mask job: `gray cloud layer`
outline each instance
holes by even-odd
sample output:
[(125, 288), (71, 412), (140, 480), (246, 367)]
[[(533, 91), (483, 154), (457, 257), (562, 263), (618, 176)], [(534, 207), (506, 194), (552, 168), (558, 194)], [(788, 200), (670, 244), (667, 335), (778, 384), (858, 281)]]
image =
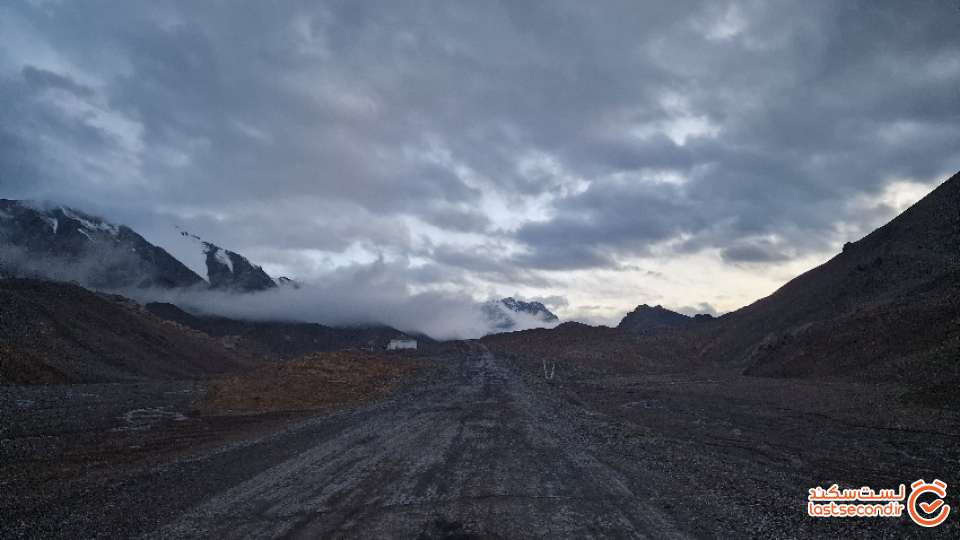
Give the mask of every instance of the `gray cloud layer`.
[(0, 8), (0, 196), (45, 198), (72, 203), (129, 224), (153, 239), (167, 239), (172, 222), (295, 275), (318, 275), (317, 258), (357, 250), (410, 262), (402, 273), (407, 285), (475, 288), (494, 284), (550, 287), (550, 270), (613, 268), (666, 242), (681, 254), (716, 248), (729, 264), (781, 262), (826, 248), (837, 222), (863, 223), (848, 202), (879, 193), (896, 177), (929, 181), (960, 168), (960, 15), (954, 2), (670, 2), (656, 7), (635, 2), (348, 2), (264, 2), (28, 2)]

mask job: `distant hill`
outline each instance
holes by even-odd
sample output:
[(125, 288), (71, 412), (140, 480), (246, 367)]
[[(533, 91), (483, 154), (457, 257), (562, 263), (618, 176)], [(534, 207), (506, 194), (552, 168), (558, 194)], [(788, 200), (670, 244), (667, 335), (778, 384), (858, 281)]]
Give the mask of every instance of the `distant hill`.
[[(346, 349), (360, 349), (383, 350), (390, 340), (405, 335), (400, 330), (384, 326), (334, 328), (314, 323), (262, 321), (244, 321), (215, 316), (200, 316), (189, 313), (172, 304), (166, 303), (151, 303), (146, 305), (146, 310), (158, 317), (180, 324), (216, 338), (224, 338), (233, 346), (254, 354), (288, 359), (316, 352), (325, 352)], [(433, 341), (424, 336), (417, 336), (422, 343)]]
[(646, 304), (642, 304), (623, 318), (617, 327), (618, 329), (634, 333), (654, 333), (669, 329), (681, 328), (693, 322), (693, 318), (664, 308), (660, 305), (652, 307)]
[(149, 379), (190, 379), (231, 372), (255, 363), (254, 359), (224, 347), (221, 341), (153, 316), (131, 301), (118, 296), (98, 294), (76, 285), (28, 279), (1, 279), (0, 284), (0, 384), (10, 384), (131, 381)]
[[(75, 284), (31, 279), (9, 278), (0, 280), (0, 384), (45, 384), (197, 379), (240, 371), (273, 359), (289, 359), (313, 353), (351, 349), (383, 350), (390, 339), (403, 335), (399, 330), (387, 327), (335, 328), (309, 323), (240, 321), (221, 317), (194, 316), (170, 304), (150, 304), (143, 306), (121, 296), (93, 292)], [(435, 342), (424, 336), (417, 336), (423, 346), (429, 346)]]
[(685, 371), (694, 367), (691, 361), (697, 351), (686, 339), (679, 339), (681, 332), (656, 332), (648, 334), (639, 334), (605, 326), (596, 327), (577, 322), (565, 322), (551, 329), (541, 328), (489, 335), (482, 338), (482, 342), (491, 350), (499, 354), (521, 357), (538, 365), (543, 361), (552, 362), (558, 361), (567, 365), (562, 371), (567, 377), (570, 373), (570, 361), (578, 365), (577, 370), (591, 372), (595, 375), (614, 374), (620, 376), (630, 373), (644, 374)]

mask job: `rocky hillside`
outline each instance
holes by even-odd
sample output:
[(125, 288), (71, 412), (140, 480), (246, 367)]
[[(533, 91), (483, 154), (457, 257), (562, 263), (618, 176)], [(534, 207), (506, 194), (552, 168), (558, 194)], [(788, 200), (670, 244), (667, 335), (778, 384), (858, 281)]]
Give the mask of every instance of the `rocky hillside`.
[(207, 242), (203, 242), (209, 281), (212, 288), (232, 290), (242, 292), (250, 292), (266, 290), (277, 286), (273, 279), (263, 271), (261, 267), (251, 264), (248, 259), (232, 251), (226, 250), (214, 244)]
[(741, 366), (750, 374), (776, 376), (810, 376), (840, 374), (931, 378), (930, 371), (943, 370), (956, 379), (960, 334), (960, 174), (956, 175), (890, 222), (856, 242), (845, 244), (843, 251), (824, 264), (792, 280), (770, 296), (718, 319), (710, 334), (710, 346), (703, 351), (704, 357), (714, 362)]
[(128, 287), (190, 287), (203, 284), (204, 280), (163, 249), (150, 243), (130, 228), (113, 224), (102, 219), (67, 207), (37, 207), (21, 201), (0, 199), (0, 266), (4, 275), (44, 277), (68, 281), (78, 281), (100, 289), (120, 289)]
[[(393, 328), (382, 326), (351, 328), (334, 328), (314, 323), (267, 321), (245, 321), (213, 316), (202, 316), (189, 313), (172, 304), (166, 303), (151, 303), (146, 305), (146, 309), (156, 316), (223, 340), (232, 347), (257, 355), (287, 359), (317, 352), (356, 349), (383, 350), (390, 339), (402, 336), (402, 332)], [(420, 343), (426, 344), (431, 340), (419, 335)]]
[[(180, 235), (185, 239), (193, 243), (203, 254), (208, 280), (212, 289), (239, 292), (255, 292), (271, 289), (278, 286), (278, 282), (273, 279), (259, 266), (254, 264), (244, 256), (232, 251), (223, 248), (196, 235), (180, 229)], [(283, 277), (284, 284), (293, 286), (295, 282)]]
[(151, 315), (131, 301), (120, 297), (95, 293), (76, 285), (28, 279), (2, 279), (0, 283), (0, 384), (91, 382), (111, 382), (150, 379), (174, 379), (199, 378), (230, 372), (254, 363), (254, 359), (224, 347), (221, 341)]
[[(76, 281), (93, 288), (104, 290), (119, 290), (132, 287), (182, 288), (199, 286), (241, 292), (261, 291), (276, 287), (277, 283), (260, 267), (252, 263), (245, 257), (185, 232), (180, 233), (196, 243), (203, 250), (207, 271), (207, 282), (162, 248), (150, 243), (132, 229), (65, 206), (43, 206), (21, 201), (0, 199), (0, 275), (52, 279), (60, 281)], [(286, 279), (285, 284), (296, 286), (295, 282)]]
[(623, 318), (617, 328), (624, 331), (640, 334), (647, 334), (659, 332), (670, 329), (681, 328), (693, 322), (693, 318), (667, 309), (659, 305), (652, 307), (646, 304), (642, 304)]

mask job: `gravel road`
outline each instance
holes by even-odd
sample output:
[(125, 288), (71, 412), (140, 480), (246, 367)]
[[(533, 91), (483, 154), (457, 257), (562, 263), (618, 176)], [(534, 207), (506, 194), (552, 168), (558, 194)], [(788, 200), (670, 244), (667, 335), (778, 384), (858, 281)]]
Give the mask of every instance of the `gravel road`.
[(887, 487), (921, 478), (941, 478), (952, 486), (960, 484), (951, 465), (960, 462), (960, 412), (924, 409), (898, 398), (902, 391), (852, 383), (820, 383), (741, 377), (711, 378), (702, 374), (581, 376), (570, 364), (557, 369), (556, 378), (545, 378), (540, 363), (495, 357), (475, 341), (423, 360), (427, 367), (384, 400), (335, 411), (278, 415), (209, 416), (192, 414), (189, 404), (201, 390), (191, 384), (9, 387), (0, 392), (5, 427), (0, 436), (0, 538), (367, 538), (467, 539), (471, 538), (870, 537), (958, 537), (960, 525), (953, 519), (931, 532), (902, 519), (816, 519), (804, 515), (807, 487), (832, 484)]
[[(357, 422), (339, 422), (338, 429), (326, 429), (324, 419), (316, 419), (289, 436), (311, 438), (312, 446), (195, 505), (149, 537), (288, 538), (346, 537), (367, 538), (442, 538), (681, 537), (668, 518), (646, 503), (646, 497), (630, 488), (632, 482), (593, 455), (577, 433), (534, 396), (517, 375), (480, 347), (443, 368), (441, 374), (410, 392), (352, 415)], [(274, 443), (285, 444), (283, 436)]]

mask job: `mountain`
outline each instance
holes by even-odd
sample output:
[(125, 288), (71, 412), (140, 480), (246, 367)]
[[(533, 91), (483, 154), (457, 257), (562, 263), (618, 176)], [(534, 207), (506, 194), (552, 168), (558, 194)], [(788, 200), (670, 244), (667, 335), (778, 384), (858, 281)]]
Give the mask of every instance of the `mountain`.
[(152, 379), (194, 379), (235, 371), (255, 363), (252, 358), (227, 348), (218, 340), (154, 316), (132, 301), (119, 296), (95, 293), (73, 284), (27, 279), (1, 279), (0, 287), (0, 384), (119, 382)]
[(617, 327), (618, 329), (634, 333), (652, 333), (670, 329), (683, 327), (693, 322), (693, 318), (667, 309), (659, 305), (652, 307), (644, 303), (623, 318)]
[[(151, 287), (176, 288), (206, 285), (206, 281), (163, 249), (150, 243), (132, 229), (65, 206), (41, 207), (22, 201), (0, 199), (0, 275), (49, 278), (64, 281), (76, 281), (98, 289), (121, 289), (131, 287)], [(243, 292), (261, 291), (276, 287), (277, 283), (260, 267), (253, 264), (245, 257), (182, 231), (182, 235), (198, 242), (204, 254), (210, 288)]]
[(501, 331), (510, 331), (518, 326), (518, 319), (523, 318), (523, 323), (519, 326), (527, 326), (531, 323), (540, 323), (549, 324), (559, 321), (558, 317), (547, 309), (541, 302), (529, 302), (517, 300), (511, 297), (507, 297), (499, 300), (491, 300), (481, 305), (481, 310), (494, 329)]
[(746, 373), (756, 375), (810, 377), (824, 375), (839, 375), (926, 380), (937, 378), (960, 379), (956, 364), (960, 354), (960, 172), (890, 222), (856, 242), (846, 244), (840, 253), (824, 264), (792, 280), (771, 295), (737, 311), (724, 315), (706, 327), (708, 345), (703, 351), (704, 358), (716, 363), (742, 367)]
[[(19, 201), (0, 200), (0, 277), (38, 278), (60, 282), (76, 282), (100, 291), (140, 287), (149, 287), (213, 289), (243, 293), (268, 290), (280, 286), (298, 290), (302, 284), (284, 277), (276, 281), (245, 257), (184, 231), (180, 234), (196, 244), (205, 257), (209, 283), (162, 249), (151, 244), (131, 229), (67, 207), (41, 207)], [(220, 317), (194, 316), (171, 304), (151, 304), (146, 307), (157, 314), (144, 313), (154, 321), (175, 323), (181, 328), (228, 344), (230, 349), (252, 355), (288, 358), (308, 353), (353, 348), (383, 348), (389, 340), (403, 334), (390, 327), (334, 328), (312, 323), (239, 321)], [(88, 370), (78, 368), (75, 374), (56, 368), (68, 380), (112, 380), (119, 377), (157, 375), (148, 369), (121, 369), (117, 372), (97, 366), (98, 361), (92, 360)], [(55, 331), (38, 336), (37, 346), (66, 351), (65, 343), (73, 340), (71, 327), (84, 327), (82, 321), (74, 325), (57, 323)], [(79, 319), (100, 320), (95, 308), (93, 313), (75, 312)], [(102, 335), (98, 328), (90, 328), (91, 335)], [(36, 283), (32, 289), (48, 290)], [(83, 340), (75, 342), (77, 347), (84, 348)], [(56, 283), (49, 283), (49, 290), (56, 290)], [(70, 296), (83, 297), (72, 289)], [(423, 336), (420, 341), (427, 343), (433, 341)], [(93, 301), (80, 304), (93, 307)], [(68, 337), (61, 335), (60, 330), (67, 331)]]
[(300, 289), (301, 285), (299, 281), (283, 276), (281, 276), (276, 279), (276, 284), (280, 287), (286, 287), (294, 289)]
[(204, 280), (163, 249), (150, 243), (130, 228), (110, 223), (102, 219), (65, 206), (47, 208), (37, 207), (22, 201), (0, 199), (0, 271), (5, 275), (45, 277), (68, 281), (78, 281), (100, 289), (119, 289), (129, 287), (190, 287), (203, 284)]
[(553, 322), (560, 321), (558, 317), (547, 309), (542, 303), (534, 301), (532, 302), (519, 301), (511, 297), (508, 297), (501, 300), (501, 303), (510, 310), (516, 313), (525, 313), (533, 316), (545, 322)]
[(261, 291), (277, 287), (277, 285), (263, 269), (250, 263), (248, 259), (232, 251), (223, 249), (216, 245), (208, 242), (203, 242), (209, 281), (213, 289), (225, 289), (243, 292)]
[[(915, 384), (939, 395), (955, 395), (955, 387), (960, 381), (960, 176), (959, 172), (897, 217), (860, 240), (846, 244), (839, 255), (792, 280), (771, 295), (738, 310), (719, 317), (696, 317), (697, 324), (685, 324), (677, 315), (642, 305), (615, 329), (580, 330), (562, 325), (556, 329), (490, 336), (483, 339), (497, 352), (583, 361), (598, 369), (612, 364), (646, 373), (658, 370), (716, 369), (755, 376), (821, 379), (835, 378)], [(633, 327), (681, 321), (674, 332), (633, 332)]]
[[(222, 338), (232, 346), (256, 355), (277, 357), (287, 359), (317, 352), (324, 352), (355, 348), (382, 350), (390, 340), (405, 335), (400, 330), (385, 326), (334, 328), (315, 323), (270, 321), (245, 321), (216, 316), (191, 314), (170, 303), (150, 303), (145, 306), (147, 311), (160, 318), (174, 322), (216, 338)], [(431, 343), (430, 339), (424, 336), (417, 336), (421, 343)]]
[(206, 267), (208, 280), (212, 289), (242, 292), (253, 292), (267, 290), (277, 287), (277, 283), (259, 266), (252, 263), (245, 257), (237, 253), (223, 248), (186, 231), (180, 229), (180, 235), (185, 238), (196, 243), (203, 253)]

